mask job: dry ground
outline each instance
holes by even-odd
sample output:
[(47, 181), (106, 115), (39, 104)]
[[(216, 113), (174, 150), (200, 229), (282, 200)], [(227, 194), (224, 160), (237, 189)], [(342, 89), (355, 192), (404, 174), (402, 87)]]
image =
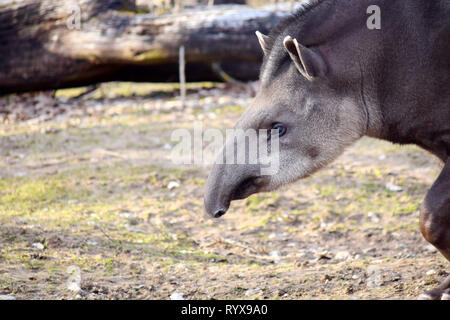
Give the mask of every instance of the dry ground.
[[(107, 86), (89, 98), (77, 101), (61, 97), (55, 111), (64, 104), (70, 112), (61, 111), (59, 116), (33, 118), (27, 121), (5, 122), (0, 127), (0, 293), (22, 299), (166, 299), (176, 292), (188, 299), (413, 299), (422, 292), (433, 287), (447, 274), (449, 266), (445, 259), (423, 240), (418, 228), (418, 208), (427, 190), (439, 172), (439, 162), (414, 146), (403, 147), (365, 138), (352, 147), (330, 167), (309, 178), (277, 192), (257, 195), (235, 203), (223, 218), (214, 221), (203, 213), (202, 199), (208, 167), (174, 166), (170, 160), (172, 146), (171, 133), (176, 128), (192, 128), (194, 121), (203, 121), (205, 128), (230, 128), (249, 101), (246, 96), (210, 89), (194, 90), (189, 94), (188, 107), (181, 112), (177, 100), (168, 93), (149, 92), (169, 89), (119, 84)], [(169, 190), (168, 184), (175, 180), (180, 186)], [(391, 191), (387, 184), (401, 187), (401, 191)]]

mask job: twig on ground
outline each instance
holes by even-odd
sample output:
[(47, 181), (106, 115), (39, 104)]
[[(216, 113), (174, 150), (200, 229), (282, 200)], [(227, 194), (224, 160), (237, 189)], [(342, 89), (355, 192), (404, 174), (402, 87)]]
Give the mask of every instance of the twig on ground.
[(75, 97), (72, 99), (80, 99), (86, 96), (90, 96), (88, 95), (95, 91), (99, 88), (100, 88), (100, 84), (98, 83), (99, 84), (95, 84), (88, 86), (86, 91)]

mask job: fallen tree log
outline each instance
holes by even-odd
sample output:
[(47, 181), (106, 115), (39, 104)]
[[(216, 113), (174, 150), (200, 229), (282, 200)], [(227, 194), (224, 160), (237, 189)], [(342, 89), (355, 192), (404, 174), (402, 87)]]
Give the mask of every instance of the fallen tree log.
[(178, 80), (178, 48), (183, 45), (186, 50), (186, 69), (188, 81), (219, 80), (217, 74), (211, 68), (212, 63), (220, 63), (225, 71), (238, 80), (255, 80), (257, 76), (262, 54), (254, 33), (257, 29), (267, 33), (283, 17), (289, 14), (289, 10), (271, 9), (254, 9), (247, 6), (231, 5), (204, 7), (171, 14), (158, 15), (152, 14), (135, 14), (132, 0), (81, 0), (75, 1), (25, 0), (17, 4), (13, 1), (8, 5), (0, 7), (0, 93), (53, 89), (91, 84), (98, 82), (116, 80), (165, 82)]

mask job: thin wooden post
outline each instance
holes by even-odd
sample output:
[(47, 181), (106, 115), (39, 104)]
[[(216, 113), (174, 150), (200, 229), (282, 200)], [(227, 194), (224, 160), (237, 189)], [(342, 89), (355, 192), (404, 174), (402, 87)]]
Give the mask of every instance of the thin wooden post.
[(186, 47), (182, 46), (179, 49), (179, 73), (180, 87), (180, 91), (181, 107), (183, 108), (185, 107), (186, 97), (186, 87), (185, 66), (185, 48)]

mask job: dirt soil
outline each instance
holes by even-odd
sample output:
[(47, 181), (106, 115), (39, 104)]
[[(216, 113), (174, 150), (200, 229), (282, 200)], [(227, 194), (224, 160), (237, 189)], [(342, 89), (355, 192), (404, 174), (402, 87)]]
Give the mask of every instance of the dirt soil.
[(364, 137), (333, 164), (315, 175), (276, 192), (261, 194), (233, 203), (229, 212), (221, 219), (211, 219), (203, 212), (203, 196), (208, 166), (173, 165), (171, 155), (175, 142), (171, 140), (172, 131), (180, 128), (193, 129), (195, 121), (202, 121), (204, 128), (231, 128), (251, 99), (248, 94), (210, 84), (193, 84), (190, 88), (185, 109), (181, 108), (173, 87), (162, 85), (109, 84), (80, 99), (70, 99), (71, 90), (57, 93), (57, 98), (42, 95), (3, 97), (0, 101), (0, 110), (4, 116), (0, 131), (0, 295), (22, 299), (168, 299), (173, 298), (196, 299), (414, 299), (422, 292), (432, 288), (448, 274), (449, 266), (445, 259), (422, 238), (418, 226), (418, 210), (427, 190), (439, 172), (440, 164), (434, 157), (413, 146), (401, 147)]

